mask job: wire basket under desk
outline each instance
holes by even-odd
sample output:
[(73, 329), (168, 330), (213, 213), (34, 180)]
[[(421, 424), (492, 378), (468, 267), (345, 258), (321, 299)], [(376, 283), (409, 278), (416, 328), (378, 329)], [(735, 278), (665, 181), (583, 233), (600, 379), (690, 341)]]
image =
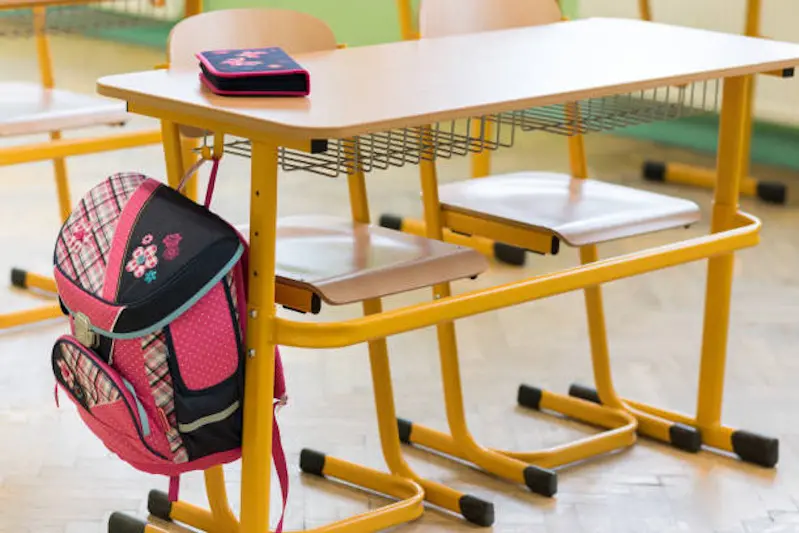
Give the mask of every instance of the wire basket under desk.
[[(717, 112), (719, 106), (720, 80), (712, 80), (679, 87), (665, 87), (622, 95), (583, 100), (573, 104), (561, 104), (433, 124), (429, 126), (398, 129), (363, 135), (350, 139), (334, 139), (325, 141), (324, 148), (311, 153), (281, 147), (279, 154), (280, 167), (287, 172), (304, 171), (330, 177), (351, 174), (358, 168), (365, 172), (418, 164), (423, 160), (449, 159), (453, 157), (512, 147), (518, 134), (538, 131), (568, 136), (611, 131), (633, 126)], [(251, 146), (248, 140), (235, 139), (225, 143), (225, 153), (250, 158)]]

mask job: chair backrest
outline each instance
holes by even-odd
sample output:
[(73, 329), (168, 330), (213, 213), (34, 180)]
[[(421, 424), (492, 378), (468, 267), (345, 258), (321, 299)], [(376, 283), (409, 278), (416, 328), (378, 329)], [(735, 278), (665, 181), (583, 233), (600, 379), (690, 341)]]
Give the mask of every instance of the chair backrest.
[(460, 34), (490, 31), (552, 23), (563, 19), (557, 0), (421, 0), (419, 11), (419, 33), (422, 38), (441, 37)]
[(257, 8), (211, 11), (187, 18), (175, 25), (169, 36), (168, 48), (169, 70), (198, 70), (198, 62), (194, 54), (207, 50), (231, 48), (249, 48), (279, 46), (290, 54), (296, 54), (335, 49), (337, 45), (333, 32), (324, 22), (310, 15), (290, 10)]

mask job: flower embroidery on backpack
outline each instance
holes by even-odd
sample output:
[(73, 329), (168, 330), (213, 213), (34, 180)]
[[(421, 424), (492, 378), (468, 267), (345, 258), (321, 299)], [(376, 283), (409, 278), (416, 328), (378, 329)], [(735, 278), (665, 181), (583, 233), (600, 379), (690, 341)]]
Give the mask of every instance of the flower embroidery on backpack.
[(150, 234), (148, 234), (144, 236), (142, 240), (142, 245), (148, 246), (153, 240), (153, 236)]
[(178, 233), (168, 234), (162, 241), (166, 248), (165, 252), (163, 254), (163, 258), (168, 261), (174, 260), (180, 253), (179, 244), (183, 237)]
[(148, 246), (142, 246), (138, 247), (134, 250), (131, 258), (126, 265), (126, 271), (133, 274), (137, 278), (141, 278), (149, 270), (153, 269), (158, 263), (158, 259), (156, 255), (157, 249), (157, 245), (150, 245)]
[(156, 280), (156, 270), (151, 270), (147, 272), (146, 272), (144, 276), (144, 281), (149, 284)]

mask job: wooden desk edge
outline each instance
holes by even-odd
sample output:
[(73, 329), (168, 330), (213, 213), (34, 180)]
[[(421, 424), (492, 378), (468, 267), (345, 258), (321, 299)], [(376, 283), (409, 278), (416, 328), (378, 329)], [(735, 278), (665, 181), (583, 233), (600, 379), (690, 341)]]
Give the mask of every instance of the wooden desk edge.
[[(481, 116), (583, 100), (626, 94), (659, 88), (747, 75), (755, 75), (773, 71), (781, 71), (799, 66), (799, 56), (795, 59), (778, 60), (757, 65), (707, 71), (696, 74), (653, 79), (645, 81), (550, 95), (428, 113), (385, 120), (379, 122), (330, 126), (296, 126), (240, 114), (219, 108), (204, 108), (178, 101), (164, 99), (144, 94), (132, 92), (107, 83), (110, 78), (124, 77), (124, 74), (100, 78), (97, 82), (97, 91), (101, 95), (126, 101), (130, 104), (130, 111), (136, 113), (135, 107), (147, 108), (154, 112), (174, 112), (192, 120), (185, 125), (200, 126), (209, 122), (229, 125), (254, 140), (264, 140), (285, 137), (295, 139), (343, 139), (390, 130), (417, 127), (469, 117)], [(229, 133), (241, 135), (231, 130), (223, 130)], [(160, 119), (159, 115), (149, 115)]]

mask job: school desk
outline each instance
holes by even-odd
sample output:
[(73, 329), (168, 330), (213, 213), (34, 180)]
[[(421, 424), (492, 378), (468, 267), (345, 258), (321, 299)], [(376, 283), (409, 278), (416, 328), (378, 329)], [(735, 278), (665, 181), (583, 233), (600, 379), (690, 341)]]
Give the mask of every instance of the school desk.
[[(625, 408), (640, 420), (639, 431), (663, 439), (663, 426), (651, 422), (655, 419), (699, 428), (704, 445), (741, 454), (750, 453), (733, 444), (738, 430), (722, 425), (721, 413), (734, 252), (758, 244), (761, 222), (737, 208), (742, 175), (746, 100), (752, 74), (794, 68), (799, 62), (799, 45), (644, 22), (597, 18), (510, 30), (300, 55), (297, 60), (310, 71), (313, 82), (312, 96), (304, 99), (241, 99), (213, 96), (200, 85), (196, 72), (149, 71), (104, 77), (97, 82), (99, 94), (126, 101), (129, 111), (163, 120), (170, 183), (180, 171), (177, 124), (187, 125), (250, 140), (252, 160), (250, 230), (251, 251), (247, 373), (241, 492), (240, 532), (261, 533), (268, 530), (272, 412), (268, 406), (273, 388), (273, 347), (277, 345), (324, 349), (356, 344), (684, 263), (708, 259), (708, 272), (697, 411), (694, 417), (625, 400)], [(410, 143), (410, 130), (470, 117), (492, 117), (508, 128), (522, 124), (528, 115), (516, 112), (669, 87), (680, 87), (722, 79), (718, 172), (709, 234), (544, 275), (340, 322), (306, 323), (275, 317), (275, 245), (278, 168), (301, 158), (341, 176), (351, 171), (351, 156), (334, 141), (357, 138), (363, 148), (397, 140), (429, 148), (430, 143)], [(422, 159), (396, 152), (363, 160), (373, 168), (413, 163)], [(367, 532), (387, 526), (385, 514), (364, 518), (354, 530)], [(428, 237), (442, 236), (434, 217), (428, 217)], [(757, 439), (744, 439), (748, 447), (761, 445)], [(334, 523), (319, 531), (342, 530)], [(526, 124), (541, 124), (541, 115)], [(608, 115), (606, 123), (619, 119)]]

